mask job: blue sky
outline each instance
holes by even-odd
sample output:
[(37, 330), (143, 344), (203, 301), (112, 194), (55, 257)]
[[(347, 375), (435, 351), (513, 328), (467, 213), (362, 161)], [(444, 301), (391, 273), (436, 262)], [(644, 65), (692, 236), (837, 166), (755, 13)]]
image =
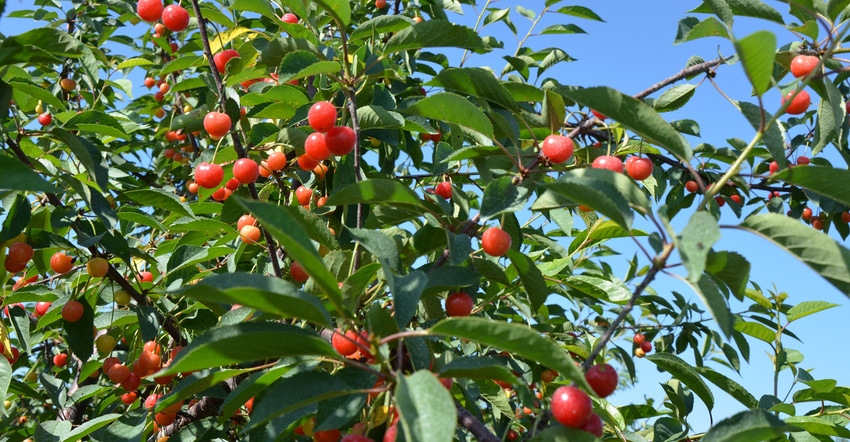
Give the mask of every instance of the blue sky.
[[(534, 36), (526, 43), (534, 48), (559, 47), (579, 61), (557, 65), (545, 74), (564, 84), (585, 86), (606, 85), (633, 94), (679, 71), (694, 54), (709, 61), (719, 54), (730, 55), (734, 52), (730, 41), (718, 38), (709, 38), (674, 46), (678, 21), (691, 14), (686, 12), (700, 5), (701, 1), (679, 0), (636, 1), (631, 0), (566, 1), (558, 5), (582, 5), (591, 8), (604, 19), (604, 23), (560, 16), (545, 17), (541, 29), (556, 20), (576, 23), (588, 34)], [(766, 241), (738, 231), (725, 230), (716, 250), (735, 250), (748, 257), (752, 265), (751, 278), (765, 288), (775, 288), (789, 293), (791, 304), (807, 300), (823, 300), (842, 305), (829, 311), (799, 321), (792, 329), (804, 342), (786, 341), (786, 346), (802, 350), (806, 357), (802, 367), (815, 368), (813, 375), (816, 379), (836, 379), (839, 385), (850, 385), (850, 380), (844, 367), (848, 360), (834, 334), (850, 312), (845, 296), (791, 256)], [(692, 145), (706, 142), (723, 147), (727, 138), (734, 137), (749, 140), (754, 131), (743, 117), (707, 82), (700, 86), (691, 102), (681, 110), (665, 115), (669, 120), (688, 118), (699, 121), (703, 138), (690, 138)], [(765, 353), (768, 346), (752, 341), (751, 365), (745, 366), (740, 376), (733, 372), (723, 371), (743, 385), (757, 397), (772, 392), (772, 367)], [(652, 362), (637, 360), (639, 385), (616, 392), (610, 399), (615, 405), (640, 401), (645, 395), (661, 400), (662, 392), (657, 383), (666, 381), (669, 376), (657, 372)], [(749, 86), (740, 64), (720, 67), (716, 80), (726, 94), (736, 99), (752, 101)], [(766, 21), (736, 18), (735, 33), (740, 38), (760, 29), (768, 29), (776, 33), (780, 45), (795, 40), (794, 35)], [(716, 389), (715, 422), (742, 409), (741, 405)], [(661, 294), (674, 290), (699, 302), (690, 289), (673, 278), (662, 276), (651, 285)], [(497, 36), (512, 53), (517, 41), (501, 23), (495, 23), (485, 28), (482, 33)], [(530, 21), (516, 13), (516, 1), (495, 1), (492, 6), (498, 8), (512, 8), (511, 16), (523, 36)], [(465, 66), (489, 65), (498, 73), (505, 62), (498, 58), (474, 55)], [(691, 421), (697, 431), (704, 431), (708, 426), (708, 416), (698, 399)], [(27, 22), (4, 17), (0, 21), (4, 34), (14, 34), (27, 29)], [(622, 241), (613, 245), (624, 250), (622, 257), (612, 257), (613, 262), (623, 264), (632, 255), (630, 241)], [(764, 97), (771, 110), (779, 107), (779, 92), (774, 89)], [(31, 2), (12, 0), (7, 3), (7, 10), (32, 8)], [(521, 2), (525, 7), (537, 11), (542, 9), (543, 1)], [(786, 371), (781, 378), (781, 393), (790, 386), (790, 374)], [(777, 1), (766, 1), (784, 14), (787, 5)], [(146, 25), (141, 24), (121, 33), (141, 33)], [(130, 78), (139, 84), (143, 76), (137, 69)], [(723, 221), (727, 224), (738, 223), (734, 216), (726, 215)], [(463, 19), (473, 23), (476, 16), (468, 10)], [(135, 92), (136, 96), (149, 92), (140, 85)], [(688, 217), (683, 217), (676, 229), (683, 227)], [(809, 411), (804, 405), (797, 413)], [(829, 147), (824, 155), (832, 156)], [(828, 328), (820, 324), (834, 324)]]

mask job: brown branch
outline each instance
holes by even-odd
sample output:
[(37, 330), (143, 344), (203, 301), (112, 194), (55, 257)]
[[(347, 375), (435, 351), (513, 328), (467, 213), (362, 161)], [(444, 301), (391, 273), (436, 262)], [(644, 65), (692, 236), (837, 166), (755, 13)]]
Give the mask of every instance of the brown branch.
[(670, 77), (655, 84), (635, 95), (634, 98), (641, 99), (645, 98), (651, 94), (669, 85), (691, 76), (710, 71), (716, 67), (726, 63), (732, 57), (724, 59), (719, 59), (694, 65), (684, 69)]
[(466, 409), (457, 402), (456, 406), (458, 418), (458, 424), (465, 428), (480, 442), (501, 442), (500, 438), (495, 435), (481, 422)]

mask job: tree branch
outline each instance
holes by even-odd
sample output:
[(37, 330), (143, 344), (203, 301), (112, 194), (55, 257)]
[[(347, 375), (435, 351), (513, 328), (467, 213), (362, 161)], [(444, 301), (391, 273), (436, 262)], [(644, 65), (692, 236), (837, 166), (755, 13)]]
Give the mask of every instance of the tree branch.
[(465, 428), (480, 442), (501, 442), (501, 439), (495, 435), (466, 409), (458, 403), (456, 403), (456, 407), (458, 416), (458, 424)]

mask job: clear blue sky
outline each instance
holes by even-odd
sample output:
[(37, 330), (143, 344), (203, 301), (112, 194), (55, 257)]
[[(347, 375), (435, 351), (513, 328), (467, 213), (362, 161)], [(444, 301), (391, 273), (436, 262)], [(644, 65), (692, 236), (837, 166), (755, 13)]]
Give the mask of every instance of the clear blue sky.
[[(527, 43), (534, 48), (559, 47), (579, 61), (561, 64), (545, 73), (563, 84), (588, 86), (608, 85), (631, 95), (681, 70), (690, 56), (697, 55), (709, 61), (719, 54), (730, 55), (734, 52), (729, 41), (718, 38), (708, 38), (673, 46), (678, 20), (692, 14), (686, 13), (702, 3), (697, 0), (657, 0), (652, 2), (628, 0), (563, 2), (590, 7), (604, 19), (605, 23), (573, 18), (566, 18), (586, 30), (588, 34), (534, 36)], [(839, 385), (850, 385), (850, 378), (844, 368), (849, 362), (843, 348), (835, 345), (839, 325), (850, 313), (845, 296), (791, 256), (765, 241), (742, 232), (725, 230), (716, 250), (735, 250), (748, 257), (752, 265), (751, 278), (765, 288), (775, 287), (790, 294), (789, 302), (796, 303), (806, 300), (823, 300), (843, 305), (834, 309), (800, 321), (792, 329), (804, 343), (786, 339), (785, 346), (802, 350), (806, 358), (801, 366), (815, 369), (812, 374), (817, 379), (836, 379)], [(734, 137), (749, 140), (754, 132), (741, 115), (707, 83), (703, 83), (685, 109), (664, 115), (671, 119), (689, 118), (700, 122), (702, 138), (690, 138), (692, 146), (704, 142), (724, 147), (726, 138)], [(729, 376), (745, 386), (757, 397), (772, 392), (772, 367), (765, 353), (767, 345), (751, 341), (751, 364), (743, 367), (741, 375), (724, 371)], [(664, 396), (658, 384), (670, 378), (657, 372), (652, 362), (637, 360), (639, 386), (616, 392), (610, 399), (615, 404), (633, 403), (648, 395), (659, 400)], [(719, 68), (716, 80), (726, 94), (736, 99), (753, 101), (750, 97), (750, 87), (739, 64)], [(768, 22), (736, 18), (735, 33), (739, 38), (761, 29), (768, 29), (776, 33), (780, 45), (792, 41), (795, 36)], [(741, 410), (742, 406), (719, 390), (715, 390), (715, 421)], [(652, 286), (661, 294), (674, 290), (699, 302), (690, 289), (671, 277), (661, 276)], [(513, 52), (517, 41), (501, 23), (486, 27), (482, 33), (495, 36), (505, 43), (506, 51)], [(10, 36), (29, 28), (28, 21), (4, 17), (0, 21), (3, 32)], [(516, 12), (514, 1), (493, 2), (495, 8), (512, 8), (511, 16), (523, 36), (530, 22)], [(698, 432), (708, 428), (708, 417), (698, 398), (691, 422)], [(505, 62), (499, 58), (474, 56), (465, 66), (489, 65), (499, 73)], [(33, 8), (30, 1), (9, 0), (6, 11)], [(778, 109), (780, 92), (773, 90), (766, 95), (765, 102)], [(631, 256), (630, 241), (613, 244), (627, 251), (621, 258), (611, 257), (624, 263)], [(544, 1), (537, 0), (520, 3), (531, 10), (540, 11)], [(791, 375), (786, 371), (782, 377), (780, 391), (788, 390)], [(118, 33), (136, 34), (143, 31), (144, 23)], [(779, 1), (766, 1), (784, 14), (788, 7)], [(564, 18), (553, 16), (544, 18), (542, 28)], [(129, 78), (140, 84), (143, 74), (137, 69)], [(467, 10), (464, 20), (474, 23), (472, 11)], [(723, 222), (733, 224), (738, 221), (728, 214)], [(140, 85), (135, 95), (148, 92)], [(677, 228), (681, 229), (688, 218), (683, 217)], [(809, 411), (803, 405), (797, 413)]]

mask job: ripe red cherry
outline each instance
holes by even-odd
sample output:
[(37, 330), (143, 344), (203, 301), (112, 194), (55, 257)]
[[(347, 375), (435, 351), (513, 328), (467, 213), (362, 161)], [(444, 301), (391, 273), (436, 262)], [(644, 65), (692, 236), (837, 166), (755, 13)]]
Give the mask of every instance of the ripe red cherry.
[(598, 438), (601, 438), (603, 434), (603, 423), (601, 419), (597, 414), (593, 413), (588, 422), (583, 426), (579, 428), (586, 432), (590, 433), (594, 435)]
[(197, 166), (195, 170), (195, 182), (203, 188), (211, 189), (217, 187), (223, 179), (224, 173), (223, 169), (220, 165), (203, 162)]
[(622, 160), (615, 156), (605, 155), (596, 158), (592, 163), (592, 168), (599, 169), (607, 169), (621, 174), (624, 170), (624, 166)]
[(799, 78), (807, 76), (815, 69), (819, 62), (819, 58), (817, 56), (800, 54), (800, 55), (795, 56), (790, 65), (790, 71), (795, 78)]
[(641, 349), (646, 353), (648, 353), (652, 351), (653, 347), (651, 342), (650, 341), (646, 341), (641, 344)]
[(609, 396), (616, 388), (618, 384), (618, 375), (614, 368), (608, 364), (599, 364), (591, 367), (585, 374), (586, 379), (596, 394), (602, 398)]
[(510, 248), (512, 243), (510, 235), (499, 227), (491, 227), (482, 234), (481, 246), (488, 255), (499, 257), (505, 255)]
[(541, 380), (548, 383), (553, 382), (558, 376), (558, 372), (554, 370), (548, 369), (541, 373)]
[(52, 359), (53, 360), (53, 364), (58, 367), (63, 367), (66, 365), (68, 356), (66, 353), (61, 353), (54, 355)]
[(240, 184), (241, 184), (240, 181), (235, 178), (232, 178), (225, 183), (225, 188), (229, 189), (229, 190), (233, 191), (237, 190)]
[(437, 184), (434, 190), (434, 193), (446, 199), (451, 199), (453, 191), (452, 187), (450, 182), (442, 182)]
[(690, 180), (686, 182), (685, 186), (686, 190), (692, 193), (697, 192), (699, 188), (698, 184), (694, 180)]
[(313, 195), (313, 190), (306, 187), (302, 185), (295, 190), (295, 194), (298, 201), (300, 205), (305, 206), (309, 205)]
[(595, 110), (591, 109), (591, 112), (596, 118), (600, 120), (604, 120), (608, 118), (608, 117)]
[(309, 135), (304, 143), (305, 152), (309, 157), (316, 161), (322, 161), (330, 157), (331, 153), (328, 148), (325, 141), (325, 135), (317, 132)]
[(723, 207), (725, 204), (725, 200), (724, 198), (720, 196), (716, 196), (715, 199), (719, 207)]
[(776, 161), (772, 161), (769, 165), (769, 169), (770, 173), (777, 173), (779, 170), (779, 166), (777, 162)]
[(809, 208), (807, 207), (803, 209), (802, 214), (802, 219), (807, 221), (811, 219), (813, 214), (812, 210)]
[(148, 77), (144, 79), (144, 85), (149, 89), (156, 85), (156, 81), (154, 78)]
[(308, 112), (308, 123), (315, 131), (324, 133), (330, 130), (335, 124), (337, 116), (337, 109), (332, 103), (325, 101), (321, 101), (313, 104)]
[(356, 141), (356, 135), (353, 129), (347, 126), (334, 126), (325, 134), (325, 143), (329, 151), (336, 156), (343, 156), (348, 154), (354, 149)]
[(254, 183), (259, 176), (259, 166), (254, 160), (247, 158), (241, 158), (234, 163), (233, 170), (234, 177), (240, 182), (245, 184)]
[(742, 204), (742, 199), (740, 195), (735, 194), (730, 196), (730, 199), (737, 204), (740, 205)]
[(162, 12), (162, 21), (165, 26), (172, 31), (177, 32), (184, 30), (188, 26), (189, 20), (189, 15), (186, 9), (178, 5), (173, 4), (164, 8)]
[(281, 152), (273, 152), (268, 158), (266, 162), (267, 166), (270, 171), (278, 171), (283, 170), (286, 166), (288, 161), (285, 154)]
[(808, 165), (810, 164), (810, 160), (808, 157), (804, 156), (800, 156), (797, 160), (797, 165)]
[(470, 295), (462, 292), (458, 292), (447, 297), (445, 304), (445, 309), (448, 316), (469, 316), (473, 308), (474, 301)]
[(453, 380), (450, 378), (437, 378), (440, 382), (447, 390), (451, 390), (453, 384)]
[(251, 225), (247, 225), (239, 230), (240, 238), (248, 244), (254, 244), (258, 242), (261, 236), (261, 232), (259, 228), (255, 226)]
[(386, 7), (387, 3), (387, 1), (385, 0), (375, 0), (375, 7), (378, 9), (382, 9)]
[[(792, 99), (785, 112), (792, 115), (796, 115), (805, 113), (811, 103), (810, 96), (806, 90), (801, 91)], [(786, 101), (790, 99), (794, 95), (795, 91), (791, 91), (782, 98), (782, 104), (784, 105)]]
[(232, 49), (228, 49), (214, 55), (213, 60), (217, 70), (221, 74), (225, 74), (225, 69), (227, 62), (233, 58), (237, 58), (241, 56), (236, 50)]
[(541, 154), (555, 164), (560, 164), (566, 162), (572, 155), (574, 151), (574, 142), (568, 137), (554, 134), (546, 137), (543, 141), (541, 147)]
[(232, 193), (232, 191), (225, 187), (223, 187), (216, 190), (211, 196), (213, 200), (221, 202), (227, 200)]
[(43, 126), (46, 126), (52, 123), (52, 115), (49, 113), (45, 112), (45, 113), (40, 114), (37, 119), (39, 123)]
[(141, 377), (138, 373), (130, 372), (124, 381), (120, 383), (122, 388), (128, 391), (132, 391), (136, 390), (140, 387), (141, 383)]
[(633, 340), (636, 345), (641, 345), (645, 340), (645, 335), (641, 333), (638, 333), (634, 335)]
[(383, 441), (384, 442), (396, 442), (397, 438), (398, 428), (396, 424), (395, 424), (388, 427), (384, 434)]
[(625, 163), (625, 168), (629, 176), (638, 181), (642, 181), (651, 176), (654, 166), (650, 158), (633, 156), (628, 158)]
[(51, 268), (55, 273), (59, 274), (63, 274), (69, 272), (73, 267), (73, 258), (67, 255), (62, 252), (56, 252), (51, 258), (50, 262)]
[(108, 371), (108, 376), (110, 380), (115, 383), (119, 384), (125, 381), (130, 375), (130, 371), (128, 367), (119, 363), (115, 363)]
[(315, 160), (305, 153), (305, 154), (301, 155), (297, 158), (297, 162), (299, 166), (302, 170), (308, 171), (312, 171), (317, 165), (318, 167), (319, 162)]
[(140, 282), (153, 282), (153, 275), (151, 272), (147, 271), (142, 271), (138, 273), (138, 278)]
[(172, 424), (176, 419), (176, 413), (172, 414), (168, 413), (160, 412), (155, 414), (154, 418), (156, 423), (161, 426), (166, 426)]
[(204, 118), (203, 123), (205, 131), (212, 137), (216, 139), (221, 138), (229, 132), (232, 124), (231, 119), (227, 114), (221, 112), (217, 112), (209, 112)]
[(846, 211), (841, 214), (841, 220), (846, 223), (850, 223), (850, 212), (849, 212)]
[(341, 437), (341, 433), (339, 429), (332, 429), (334, 430), (329, 430), (315, 431), (313, 435), (313, 442), (339, 442)]
[(139, 359), (141, 367), (147, 370), (155, 370), (161, 368), (161, 356), (155, 352), (146, 350), (140, 354)]
[(241, 229), (245, 226), (251, 225), (255, 225), (256, 224), (256, 220), (253, 216), (249, 215), (245, 214), (247, 215), (243, 215), (238, 219), (237, 224), (237, 231), (241, 231)]
[(142, 19), (148, 22), (153, 22), (159, 20), (163, 12), (163, 5), (161, 0), (139, 0), (137, 3), (137, 13)]
[(575, 386), (570, 385), (560, 387), (554, 392), (551, 403), (551, 409), (553, 417), (560, 423), (565, 426), (572, 428), (580, 428), (586, 424), (590, 419), (593, 412), (592, 402), (589, 396)]
[(824, 224), (823, 225), (823, 220), (819, 217), (817, 218), (812, 219), (811, 223), (812, 227), (816, 230), (823, 230)]
[(28, 244), (24, 242), (17, 242), (9, 246), (6, 258), (14, 263), (21, 263), (25, 264), (33, 257), (34, 251), (32, 247)]
[(356, 342), (359, 336), (355, 331), (351, 330), (346, 331), (344, 336), (338, 328), (332, 336), (332, 345), (339, 354), (343, 356), (349, 356), (357, 352), (359, 348), (356, 344)]
[(298, 18), (295, 14), (291, 13), (285, 13), (281, 18), (282, 21), (286, 23), (293, 24), (294, 24), (298, 23), (299, 19)]
[(121, 396), (121, 401), (127, 405), (129, 405), (133, 403), (138, 397), (137, 393), (133, 391), (131, 391), (126, 393)]
[(309, 276), (302, 266), (298, 262), (293, 261), (290, 267), (290, 274), (295, 281), (303, 283), (309, 279)]
[(79, 321), (82, 317), (84, 312), (84, 308), (82, 304), (75, 300), (70, 300), (62, 307), (61, 314), (64, 320), (71, 323)]
[(45, 315), (47, 311), (48, 311), (52, 304), (49, 302), (38, 302), (35, 307), (35, 312), (37, 316), (41, 316)]

